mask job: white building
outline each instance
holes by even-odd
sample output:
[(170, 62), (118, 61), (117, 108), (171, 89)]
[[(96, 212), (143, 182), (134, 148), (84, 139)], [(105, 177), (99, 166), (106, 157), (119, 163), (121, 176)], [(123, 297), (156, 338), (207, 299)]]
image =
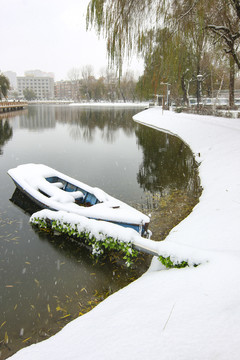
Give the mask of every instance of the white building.
[(37, 69), (33, 70), (27, 70), (24, 72), (24, 76), (42, 77), (50, 77), (54, 78), (54, 73), (52, 72), (45, 72), (41, 70)]
[(17, 77), (17, 91), (18, 89), (19, 98), (24, 98), (24, 90), (27, 89), (31, 90), (35, 93), (36, 97), (36, 99), (41, 100), (45, 100), (54, 99), (54, 79), (51, 77), (41, 77), (29, 76), (25, 76), (23, 77)]

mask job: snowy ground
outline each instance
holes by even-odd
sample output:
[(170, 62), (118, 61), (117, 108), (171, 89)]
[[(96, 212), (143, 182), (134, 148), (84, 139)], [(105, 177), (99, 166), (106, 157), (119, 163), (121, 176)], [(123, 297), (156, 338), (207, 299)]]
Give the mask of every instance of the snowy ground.
[(148, 272), (135, 282), (111, 296), (90, 312), (67, 325), (61, 332), (47, 340), (19, 351), (11, 359), (38, 360), (48, 358), (52, 360), (79, 359), (110, 359), (121, 360), (129, 359), (200, 360), (227, 359), (236, 360), (240, 358), (240, 204), (240, 120), (163, 112), (158, 108), (151, 108), (135, 116), (135, 120), (157, 128), (169, 131), (180, 136), (190, 146), (196, 157), (197, 161), (201, 162), (200, 169), (201, 182), (204, 189), (199, 203), (188, 217), (172, 230), (162, 246), (168, 253), (178, 257), (187, 253), (189, 258), (197, 258), (203, 263), (199, 267), (165, 270), (155, 258)]

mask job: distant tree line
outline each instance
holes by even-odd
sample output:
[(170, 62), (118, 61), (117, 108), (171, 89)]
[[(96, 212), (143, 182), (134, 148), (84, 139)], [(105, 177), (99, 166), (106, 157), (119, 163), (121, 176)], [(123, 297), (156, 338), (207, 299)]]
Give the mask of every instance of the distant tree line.
[(114, 71), (107, 69), (102, 71), (102, 73), (97, 79), (94, 75), (94, 68), (90, 65), (86, 65), (80, 69), (76, 68), (72, 68), (68, 73), (68, 78), (74, 85), (76, 89), (74, 97), (78, 100), (95, 101), (107, 101), (112, 102), (120, 100), (124, 102), (129, 101), (136, 101), (137, 97), (136, 92), (136, 86), (137, 82), (132, 72), (126, 72), (120, 79)]
[(87, 22), (87, 28), (94, 26), (98, 33), (104, 35), (107, 41), (107, 48), (110, 61), (117, 66), (120, 74), (122, 70), (122, 60), (126, 55), (130, 56), (134, 52), (144, 56), (145, 64), (144, 73), (139, 80), (137, 87), (138, 94), (143, 98), (150, 98), (152, 94), (165, 93), (167, 88), (164, 84), (168, 84), (171, 89), (171, 96), (186, 104), (188, 103), (190, 94), (199, 98), (203, 94), (209, 97), (213, 96), (214, 91), (218, 91), (224, 87), (229, 87), (229, 101), (232, 106), (234, 102), (234, 86), (235, 72), (240, 70), (240, 54), (238, 50), (240, 43), (240, 0), (234, 0), (130, 0), (91, 0), (88, 5)]
[[(107, 68), (107, 69), (102, 70), (101, 74), (97, 79), (94, 75), (94, 70), (91, 65), (87, 65), (80, 68), (72, 68), (68, 73), (68, 77), (69, 81), (63, 81), (68, 87), (68, 91), (65, 92), (65, 95), (62, 95), (63, 98), (72, 99), (76, 101), (109, 101), (107, 102), (121, 101), (125, 102), (138, 100), (138, 96), (136, 90), (137, 81), (133, 72), (127, 71), (124, 74), (121, 78), (118, 77), (116, 72)], [(7, 77), (0, 73), (0, 100), (3, 98), (7, 98), (10, 87), (10, 83)], [(25, 88), (23, 92), (24, 97), (27, 101), (31, 101), (37, 99), (37, 95), (33, 89)], [(11, 94), (14, 98), (18, 99), (18, 92), (16, 91)]]

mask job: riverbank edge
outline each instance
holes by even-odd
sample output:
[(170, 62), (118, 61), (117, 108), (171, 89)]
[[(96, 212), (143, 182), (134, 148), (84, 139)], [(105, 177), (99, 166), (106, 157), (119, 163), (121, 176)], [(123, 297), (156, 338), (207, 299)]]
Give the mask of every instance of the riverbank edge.
[(204, 359), (237, 359), (240, 348), (239, 342), (240, 326), (237, 320), (240, 314), (240, 288), (237, 274), (240, 274), (239, 256), (240, 252), (238, 220), (240, 215), (240, 208), (237, 200), (240, 194), (238, 180), (240, 127), (236, 120), (178, 114), (167, 112), (163, 115), (160, 109), (149, 109), (134, 116), (134, 120), (157, 129), (163, 129), (179, 136), (191, 147), (197, 161), (201, 164), (199, 169), (203, 190), (200, 202), (189, 216), (172, 230), (165, 242), (171, 245), (174, 253), (176, 244), (185, 248), (195, 248), (198, 253), (202, 251), (206, 254), (209, 262), (196, 268), (175, 269), (164, 271), (163, 267), (154, 261), (149, 271), (133, 283), (111, 296), (89, 313), (71, 323), (55, 336), (43, 342), (22, 350), (15, 354), (11, 359), (43, 359), (46, 355), (53, 359), (113, 359), (160, 359), (168, 360), (177, 359), (191, 360)]

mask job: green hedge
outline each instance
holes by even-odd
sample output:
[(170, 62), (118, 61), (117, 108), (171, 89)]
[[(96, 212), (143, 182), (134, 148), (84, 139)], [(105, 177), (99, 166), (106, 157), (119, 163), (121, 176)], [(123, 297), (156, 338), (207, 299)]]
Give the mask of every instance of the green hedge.
[(109, 237), (107, 234), (99, 233), (99, 239), (96, 238), (91, 232), (86, 230), (79, 232), (76, 224), (72, 225), (68, 223), (63, 223), (58, 220), (52, 220), (40, 218), (33, 218), (32, 223), (37, 226), (41, 229), (50, 229), (59, 233), (69, 235), (67, 236), (78, 238), (84, 240), (84, 242), (92, 247), (92, 254), (96, 256), (103, 255), (105, 253), (113, 250), (122, 252), (124, 256), (123, 257), (127, 266), (131, 266), (133, 258), (137, 257), (139, 252), (133, 248), (131, 242), (126, 242), (122, 241), (117, 238)]

